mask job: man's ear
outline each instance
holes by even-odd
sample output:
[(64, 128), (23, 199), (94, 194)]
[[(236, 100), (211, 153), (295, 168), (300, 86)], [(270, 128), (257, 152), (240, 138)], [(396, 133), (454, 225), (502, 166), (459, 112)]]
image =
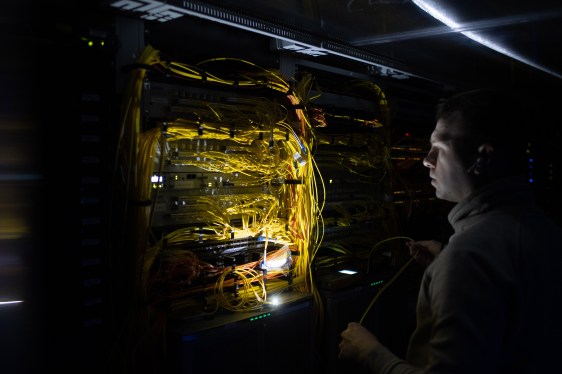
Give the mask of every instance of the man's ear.
[(494, 148), (491, 144), (487, 143), (483, 143), (485, 144), (480, 145), (478, 149), (479, 158), (480, 157), (484, 159), (483, 163), (488, 163), (491, 161), (493, 153), (494, 153)]
[(494, 147), (490, 144), (489, 143), (485, 143), (481, 145), (480, 145), (478, 149), (478, 156), (477, 160), (480, 160), (479, 164), (480, 164), (477, 168), (476, 166), (474, 173), (477, 175), (481, 174), (484, 167), (492, 161), (494, 151)]
[(492, 145), (488, 143), (483, 143), (485, 144), (480, 145), (478, 149), (478, 155), (473, 164), (468, 168), (467, 173), (473, 173), (476, 175), (480, 175), (482, 172), (482, 168), (492, 160), (492, 156), (494, 149)]

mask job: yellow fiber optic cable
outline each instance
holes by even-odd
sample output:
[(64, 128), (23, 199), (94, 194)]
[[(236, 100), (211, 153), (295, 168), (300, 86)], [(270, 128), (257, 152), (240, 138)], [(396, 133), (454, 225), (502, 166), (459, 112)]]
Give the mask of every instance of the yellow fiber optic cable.
[[(201, 199), (189, 205), (191, 212), (174, 212), (174, 216), (180, 219), (182, 214), (198, 214), (205, 227), (205, 233), (201, 236), (200, 227), (188, 227), (167, 238), (169, 244), (192, 241), (203, 238), (227, 239), (229, 234), (234, 233), (235, 237), (254, 236), (265, 231), (279, 243), (284, 242), (293, 245), (297, 254), (293, 270), (293, 279), (310, 277), (310, 263), (323, 234), (321, 211), (317, 201), (318, 192), (314, 172), (317, 168), (306, 141), (311, 126), (303, 109), (291, 109), (301, 122), (301, 135), (297, 136), (288, 122), (289, 112), (285, 106), (269, 100), (247, 100), (236, 98), (231, 104), (186, 102), (178, 106), (178, 119), (169, 123), (164, 137), (161, 129), (151, 129), (140, 133), (140, 120), (132, 123), (136, 129), (136, 138), (128, 148), (131, 152), (127, 159), (131, 172), (130, 184), (138, 200), (155, 202), (160, 188), (151, 188), (150, 178), (155, 170), (160, 176), (165, 161), (175, 165), (190, 165), (214, 172), (243, 174), (249, 179), (254, 178), (256, 186), (280, 179), (300, 181), (297, 185), (282, 185), (277, 187), (278, 199), (272, 195), (254, 195), (246, 202), (231, 199), (233, 206), (227, 209), (221, 207), (220, 200)], [(159, 69), (165, 69), (177, 78), (199, 80), (203, 75), (211, 83), (232, 84), (232, 79), (227, 79), (202, 69), (204, 63), (208, 67), (210, 61), (225, 61), (229, 59), (216, 59), (203, 62), (194, 67), (176, 62), (164, 62), (153, 56), (150, 63)], [(243, 73), (237, 84), (242, 87), (263, 86), (289, 93), (289, 85), (280, 74), (261, 68), (254, 64), (243, 62), (262, 71)], [(188, 143), (180, 143), (187, 139), (203, 143), (211, 139), (249, 145), (260, 144), (259, 148), (247, 148), (261, 156), (233, 152), (227, 155), (212, 149), (197, 149), (197, 153), (187, 148)], [(143, 209), (143, 214), (138, 216), (138, 230), (148, 230), (154, 209)], [(162, 245), (158, 243), (146, 249), (145, 270), (162, 250)], [(274, 146), (268, 149), (265, 141), (260, 143), (256, 141), (264, 127), (271, 130)], [(140, 100), (136, 102), (129, 101), (127, 118), (140, 118)], [(241, 216), (242, 228), (230, 227), (231, 216)], [(305, 161), (304, 165), (295, 165), (291, 155), (298, 152)], [(277, 212), (284, 208), (289, 214), (288, 220), (280, 219)], [(298, 93), (298, 98), (292, 101), (299, 104), (308, 93)], [(181, 157), (174, 159), (167, 153), (174, 148)], [(142, 90), (142, 81), (138, 79), (136, 87), (139, 97)], [(314, 287), (311, 282), (297, 282), (301, 287)], [(232, 125), (225, 125), (233, 122), (237, 136), (232, 137)], [(303, 89), (309, 83), (303, 82)], [(292, 135), (285, 140), (288, 132)]]
[[(388, 286), (392, 284), (405, 269), (415, 258), (414, 255), (406, 264), (402, 266), (396, 274), (377, 292), (372, 300), (364, 312), (359, 322), (361, 324), (371, 308), (382, 293)], [(397, 236), (382, 240), (375, 244), (372, 248), (369, 253), (369, 260), (371, 255), (376, 249), (380, 245), (391, 240), (402, 239), (410, 241), (413, 241), (413, 239), (409, 237), (403, 236)]]
[[(227, 269), (221, 274), (217, 280), (215, 290), (215, 296), (220, 305), (226, 309), (235, 311), (242, 310), (250, 310), (258, 307), (266, 301), (266, 293), (265, 284), (260, 273), (252, 269), (246, 269), (239, 268), (235, 269)], [(235, 277), (230, 282), (235, 287), (241, 286), (236, 297), (232, 292), (226, 292), (224, 288), (225, 279), (229, 276)], [(253, 285), (256, 281), (258, 285)]]
[(362, 316), (359, 321), (360, 325), (361, 324), (373, 305), (377, 300), (384, 290), (390, 286), (406, 268), (415, 258), (415, 254), (410, 260), (408, 260), (391, 279), (377, 292), (364, 312)]
[(401, 239), (409, 241), (413, 241), (413, 239), (406, 236), (394, 236), (396, 237), (392, 237), (385, 239), (384, 239), (376, 243), (369, 251), (368, 258), (369, 258), (367, 271), (369, 271), (369, 265), (370, 259), (372, 255), (377, 249), (381, 245), (389, 241)]

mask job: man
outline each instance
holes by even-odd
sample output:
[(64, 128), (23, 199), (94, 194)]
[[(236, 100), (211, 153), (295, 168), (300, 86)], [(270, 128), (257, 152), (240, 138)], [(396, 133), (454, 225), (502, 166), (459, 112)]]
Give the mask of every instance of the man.
[(443, 250), (436, 241), (410, 242), (410, 253), (417, 253), (428, 265), (422, 278), (416, 311), (417, 326), (410, 339), (406, 359), (393, 355), (370, 331), (353, 321), (341, 334), (339, 359), (355, 359), (371, 373), (467, 373), (474, 374), (497, 373), (561, 373), (562, 369), (558, 356), (562, 353), (562, 268), (562, 230), (534, 202), (534, 193), (526, 175), (530, 171), (526, 154), (527, 138), (533, 131), (529, 118), (524, 115), (526, 102), (501, 91), (481, 89), (460, 93), (440, 103), (437, 108), (437, 122), (430, 139), (431, 147), (422, 164), (427, 167), (437, 198), (456, 203), (447, 218), (455, 231)]

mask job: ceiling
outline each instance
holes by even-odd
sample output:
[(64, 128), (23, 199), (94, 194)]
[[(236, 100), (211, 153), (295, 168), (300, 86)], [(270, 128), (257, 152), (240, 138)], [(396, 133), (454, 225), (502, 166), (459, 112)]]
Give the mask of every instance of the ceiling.
[[(111, 0), (105, 2), (116, 8), (158, 23), (184, 23), (195, 18), (220, 24), (229, 29), (235, 28), (275, 39), (279, 50), (303, 56), (307, 60), (346, 67), (355, 65), (367, 66), (370, 73), (397, 79), (420, 79), (457, 88), (481, 85), (528, 85), (530, 89), (562, 85), (562, 5), (559, 1), (549, 0), (522, 1), (478, 0), (465, 1), (461, 0), (270, 0), (172, 1), (160, 2), (149, 0), (129, 1)], [(422, 5), (438, 8), (456, 21), (455, 30), (421, 9)], [(503, 48), (495, 50), (468, 37), (467, 32)]]
[[(299, 67), (327, 69), (346, 75), (372, 79), (383, 88), (400, 117), (395, 123), (404, 124), (405, 128), (433, 126), (432, 112), (437, 99), (459, 90), (489, 86), (498, 86), (516, 89), (526, 95), (530, 93), (548, 108), (556, 108), (562, 97), (562, 5), (559, 0), (509, 1), (489, 0), (190, 0), (102, 0), (103, 4), (112, 11), (145, 20), (145, 41), (185, 62), (220, 56), (242, 57), (266, 66), (281, 65), (289, 59), (288, 67), (297, 61)], [(426, 12), (422, 7), (439, 9), (456, 23), (448, 25)]]

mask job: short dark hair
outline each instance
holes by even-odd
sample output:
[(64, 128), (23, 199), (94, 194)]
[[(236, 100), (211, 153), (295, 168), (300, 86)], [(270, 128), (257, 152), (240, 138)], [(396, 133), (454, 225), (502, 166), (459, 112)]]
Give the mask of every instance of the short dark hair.
[(442, 119), (448, 121), (455, 122), (467, 131), (467, 145), (474, 146), (485, 143), (493, 145), (496, 150), (503, 153), (504, 158), (508, 161), (505, 173), (509, 175), (525, 173), (527, 165), (527, 157), (526, 152), (529, 143), (533, 142), (530, 127), (534, 105), (534, 100), (528, 99), (520, 94), (503, 89), (489, 88), (482, 88), (461, 92), (439, 102), (436, 111), (437, 120)]

